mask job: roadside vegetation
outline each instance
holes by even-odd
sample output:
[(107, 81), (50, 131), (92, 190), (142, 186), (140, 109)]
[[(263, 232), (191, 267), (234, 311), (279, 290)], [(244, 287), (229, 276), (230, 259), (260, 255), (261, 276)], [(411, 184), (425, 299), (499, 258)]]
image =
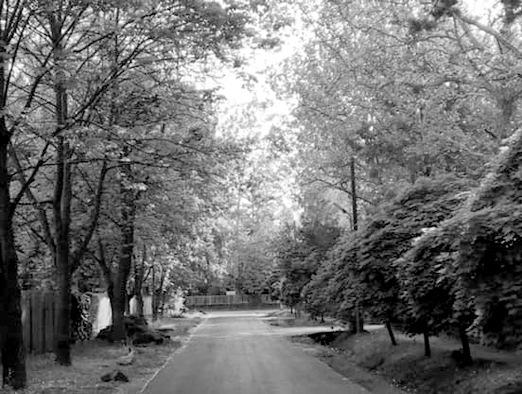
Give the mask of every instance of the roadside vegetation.
[[(303, 56), (286, 62), (292, 76), (277, 82), (298, 98), (294, 121), (303, 128), (296, 138), (300, 148), (295, 160), (301, 164), (300, 181), (303, 209), (300, 225), (284, 229), (274, 246), (282, 279), (276, 291), (296, 314), (308, 313), (313, 319), (336, 318), (349, 324), (352, 334), (362, 333), (364, 323), (384, 325), (382, 332), (350, 337), (344, 345), (352, 362), (394, 379), (403, 387), (423, 392), (511, 392), (519, 391), (520, 377), (511, 358), (522, 347), (521, 326), (522, 208), (522, 132), (520, 126), (520, 81), (509, 69), (521, 59), (521, 38), (518, 24), (522, 8), (521, 1), (502, 1), (495, 7), (482, 4), (472, 9), (467, 1), (437, 1), (420, 4), (413, 1), (358, 2), (320, 2), (320, 7), (299, 3), (312, 34)], [(503, 353), (499, 360), (478, 350), (476, 343)], [(449, 338), (450, 346), (439, 347), (443, 338)]]
[[(473, 343), (514, 354), (522, 347), (522, 35), (522, 1), (419, 0), (345, 1), (307, 0), (181, 0), (149, 1), (95, 0), (0, 0), (0, 338), (3, 386), (20, 390), (46, 371), (36, 372), (47, 356), (26, 355), (39, 333), (27, 320), (39, 315), (51, 328), (53, 370), (76, 373), (75, 354), (80, 364), (94, 356), (88, 345), (93, 336), (91, 302), (105, 292), (113, 322), (106, 332), (116, 344), (130, 340), (125, 319), (161, 318), (173, 311), (173, 295), (243, 295), (255, 303), (271, 297), (289, 307), (299, 323), (306, 313), (316, 322), (342, 322), (354, 333), (362, 333), (365, 323), (383, 325), (391, 347), (378, 366), (386, 376), (395, 365), (446, 371), (455, 381), (473, 376), (472, 371), (502, 371), (501, 363), (481, 357)], [(403, 333), (422, 343), (422, 355), (407, 355)], [(437, 347), (442, 336), (459, 342), (449, 353)], [(105, 348), (116, 358), (118, 347)]]
[(314, 354), (340, 373), (367, 388), (372, 392), (382, 394), (390, 392), (389, 384), (404, 392), (428, 394), (440, 393), (465, 394), (479, 393), (504, 394), (518, 394), (522, 388), (522, 374), (519, 367), (522, 360), (522, 353), (508, 353), (477, 345), (471, 345), (476, 361), (471, 365), (464, 365), (456, 350), (459, 345), (455, 338), (443, 336), (432, 339), (432, 356), (428, 358), (424, 356), (422, 336), (411, 337), (401, 333), (397, 334), (398, 347), (391, 345), (385, 327), (383, 327), (360, 335), (355, 335), (345, 332), (335, 331), (294, 338), (295, 342), (308, 346), (314, 343), (319, 343)]
[[(27, 371), (29, 378), (24, 393), (46, 394), (63, 393), (91, 394), (96, 393), (138, 393), (158, 369), (167, 361), (168, 357), (186, 341), (190, 332), (200, 321), (199, 316), (170, 319), (166, 318), (155, 322), (154, 327), (165, 327), (165, 333), (171, 337), (161, 344), (150, 344), (134, 346), (133, 362), (122, 366), (118, 361), (128, 356), (128, 347), (119, 343), (111, 343), (104, 340), (98, 339), (76, 344), (72, 348), (72, 356), (75, 361), (72, 367), (60, 366), (53, 362), (53, 354), (29, 355), (27, 359)], [(117, 369), (127, 377), (129, 381), (115, 381), (103, 382), (100, 377)], [(15, 393), (6, 388), (3, 393)]]

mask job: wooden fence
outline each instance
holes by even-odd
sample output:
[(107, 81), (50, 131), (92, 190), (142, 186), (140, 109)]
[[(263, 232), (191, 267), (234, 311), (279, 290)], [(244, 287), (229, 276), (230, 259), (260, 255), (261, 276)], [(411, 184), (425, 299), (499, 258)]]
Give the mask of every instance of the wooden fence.
[[(22, 303), (21, 301), (24, 343), (28, 353), (38, 354), (53, 351), (55, 332), (57, 325), (57, 313), (56, 294), (49, 292), (26, 291), (22, 293)], [(270, 299), (269, 295), (261, 295), (261, 297), (253, 297), (245, 295), (214, 295), (212, 296), (192, 296), (186, 297), (185, 305), (190, 308), (211, 308), (215, 307), (220, 308), (242, 308), (272, 306), (279, 303)]]
[(22, 292), (22, 318), (24, 342), (27, 352), (37, 354), (52, 351), (55, 337), (55, 330), (57, 326), (57, 318), (55, 294), (51, 293), (33, 292)]
[(269, 295), (264, 295), (264, 294), (257, 298), (246, 295), (211, 295), (189, 296), (186, 297), (185, 305), (190, 308), (219, 307), (231, 307), (261, 305), (273, 305), (278, 304), (278, 301), (271, 300)]

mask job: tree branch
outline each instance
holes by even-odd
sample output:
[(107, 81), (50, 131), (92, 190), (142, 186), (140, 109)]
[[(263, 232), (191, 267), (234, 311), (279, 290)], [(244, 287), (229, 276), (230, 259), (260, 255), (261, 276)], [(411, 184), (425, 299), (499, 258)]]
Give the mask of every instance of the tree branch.
[(95, 196), (94, 206), (92, 210), (89, 225), (87, 231), (81, 244), (75, 252), (72, 259), (72, 263), (73, 271), (79, 267), (81, 259), (87, 250), (89, 244), (97, 227), (100, 214), (103, 191), (103, 187), (106, 175), (108, 171), (107, 164), (105, 160), (102, 165), (102, 166), (98, 180), (97, 188)]
[(522, 52), (517, 48), (508, 40), (501, 34), (497, 31), (488, 26), (483, 24), (476, 20), (466, 16), (462, 12), (455, 10), (451, 13), (454, 17), (462, 22), (476, 27), (480, 30), (494, 37), (497, 41), (501, 43), (514, 54), (517, 58), (522, 59)]
[[(17, 198), (21, 198), (23, 192), (31, 202), (37, 213), (43, 229), (45, 241), (54, 257), (56, 247), (52, 235), (50, 224), (45, 210), (35, 196), (29, 186), (30, 182), (26, 179), (18, 157), (11, 144), (10, 147), (10, 155), (18, 172), (18, 176), (23, 186)], [(33, 181), (34, 179), (37, 168), (35, 168), (31, 175)]]

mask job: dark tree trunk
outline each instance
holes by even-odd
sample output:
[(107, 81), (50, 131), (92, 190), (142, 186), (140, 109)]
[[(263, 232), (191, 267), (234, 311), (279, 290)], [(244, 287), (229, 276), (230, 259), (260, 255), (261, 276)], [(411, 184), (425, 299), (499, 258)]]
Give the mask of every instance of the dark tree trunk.
[(10, 199), (8, 166), (7, 164), (9, 137), (4, 118), (0, 118), (0, 125), (0, 298), (0, 338), (3, 373), (3, 384), (8, 385), (15, 389), (20, 389), (26, 386), (25, 352), (23, 342), (23, 335), (21, 315), (21, 293), (18, 281), (18, 261), (15, 246), (12, 224), (13, 209)]
[[(25, 352), (23, 338), (21, 303), (21, 292), (18, 280), (18, 259), (13, 228), (13, 214), (22, 192), (11, 201), (10, 189), (12, 176), (8, 167), (8, 152), (13, 130), (8, 130), (5, 116), (8, 99), (9, 83), (7, 73), (9, 68), (15, 68), (16, 55), (18, 46), (23, 35), (26, 4), (22, 2), (2, 2), (2, 17), (0, 33), (0, 165), (0, 347), (2, 367), (2, 385), (10, 386), (16, 390), (24, 388), (26, 384)], [(28, 108), (32, 99), (31, 94), (24, 107)], [(22, 191), (29, 184), (25, 182), (22, 186)], [(10, 67), (6, 66), (6, 59), (9, 59)]]
[[(124, 314), (126, 306), (127, 282), (130, 274), (134, 247), (134, 230), (136, 210), (136, 195), (132, 186), (132, 172), (131, 163), (122, 160), (121, 169), (120, 194), (121, 194), (121, 221), (120, 230), (122, 235), (120, 252), (114, 287), (113, 330), (113, 335), (115, 340), (124, 340), (126, 337), (124, 322)], [(129, 152), (125, 150), (123, 157), (127, 158)]]
[(154, 262), (151, 269), (151, 290), (152, 288), (151, 295), (152, 319), (155, 320), (153, 321), (157, 320), (157, 309), (156, 304), (157, 306), (156, 290), (156, 286), (155, 279), (156, 281), (155, 267)]
[(423, 333), (424, 341), (424, 353), (426, 357), (431, 357), (431, 348), (429, 339), (429, 335), (426, 331)]
[[(353, 155), (350, 160), (350, 173), (352, 212), (352, 229), (355, 234), (358, 230), (358, 213), (357, 190), (356, 180), (355, 163), (355, 158)], [(356, 335), (357, 334), (364, 332), (364, 327), (363, 314), (360, 306), (359, 299), (358, 295), (357, 297), (354, 314), (354, 329), (352, 329)], [(357, 251), (356, 253), (356, 259), (357, 257)]]
[(142, 288), (142, 284), (140, 284), (140, 287), (139, 292), (136, 293), (136, 313), (139, 317), (143, 317), (144, 315), (144, 303), (142, 291), (141, 286)]
[(64, 71), (62, 29), (59, 13), (50, 13), (47, 15), (53, 48), (54, 64), (54, 82), (53, 86), (55, 94), (56, 148), (56, 170), (53, 203), (53, 216), (54, 220), (56, 253), (55, 260), (57, 275), (58, 294), (57, 303), (57, 325), (55, 343), (56, 362), (61, 365), (71, 365), (71, 277), (72, 271), (70, 257), (70, 231), (72, 188), (72, 166), (70, 162), (72, 152), (64, 136), (60, 135), (67, 122), (68, 114), (67, 92), (65, 84), (67, 79)]
[(120, 258), (120, 262), (116, 276), (116, 279), (113, 290), (113, 296), (111, 302), (113, 325), (113, 339), (116, 341), (126, 339), (126, 334), (124, 322), (124, 318), (126, 307), (126, 289), (127, 281), (130, 270), (130, 265), (127, 270), (125, 259)]
[(358, 221), (357, 190), (356, 186), (355, 165), (355, 159), (352, 155), (350, 163), (351, 181), (352, 208), (352, 221), (353, 231), (356, 232), (358, 231)]
[(162, 267), (159, 285), (158, 292), (158, 299), (157, 306), (158, 312), (157, 310), (156, 315), (160, 314), (162, 317), (163, 315), (164, 306), (165, 302), (166, 294), (163, 289), (166, 276), (166, 270)]
[(393, 346), (397, 346), (397, 343), (392, 327), (391, 323), (388, 319), (385, 323), (390, 339), (391, 342)]
[(161, 301), (160, 312), (160, 316), (162, 317), (164, 316), (165, 306), (167, 298), (167, 292), (163, 291), (161, 295)]
[(351, 316), (350, 325), (350, 332), (353, 334), (358, 334), (363, 332), (364, 330), (364, 321), (361, 316), (356, 314), (356, 312), (355, 311), (352, 317)]
[(147, 253), (145, 244), (143, 247), (141, 261), (136, 260), (135, 269), (135, 283), (134, 294), (136, 298), (136, 313), (139, 317), (143, 317), (144, 313), (144, 304), (142, 290), (143, 286), (144, 274), (144, 269)]
[(71, 323), (71, 300), (70, 281), (71, 277), (70, 270), (67, 259), (60, 255), (60, 245), (58, 245), (57, 252), (57, 283), (58, 287), (57, 296), (57, 324), (55, 344), (55, 353), (57, 363), (61, 365), (71, 365)]
[(124, 322), (124, 316), (125, 304), (124, 300), (125, 296), (125, 293), (122, 293), (118, 290), (119, 286), (115, 285), (112, 292), (112, 297), (110, 297), (111, 304), (112, 320), (112, 337), (114, 341), (124, 341), (126, 338), (126, 332)]
[(71, 268), (69, 255), (70, 247), (70, 236), (69, 232), (70, 222), (71, 182), (71, 170), (67, 151), (68, 149), (67, 145), (64, 141), (63, 136), (59, 138), (57, 153), (57, 167), (55, 196), (53, 201), (56, 251), (56, 266), (58, 294), (57, 301), (57, 324), (55, 346), (56, 362), (61, 365), (71, 365), (71, 276), (72, 272)]
[(468, 336), (466, 332), (466, 328), (461, 324), (459, 324), (459, 334), (462, 345), (463, 357), (462, 361), (464, 365), (470, 365), (473, 363)]
[(126, 294), (125, 301), (125, 312), (123, 312), (127, 315), (130, 315), (130, 301), (132, 297), (132, 294), (127, 292)]
[(161, 301), (161, 294), (159, 289), (157, 288), (153, 288), (152, 301), (152, 318), (155, 322), (158, 318)]
[(115, 311), (115, 306), (114, 308), (115, 303), (114, 296), (114, 284), (112, 280), (113, 279), (107, 279), (107, 276), (106, 278), (107, 288), (107, 292), (109, 299), (111, 311), (111, 320), (112, 320), (111, 324), (114, 324), (114, 318), (113, 318)]

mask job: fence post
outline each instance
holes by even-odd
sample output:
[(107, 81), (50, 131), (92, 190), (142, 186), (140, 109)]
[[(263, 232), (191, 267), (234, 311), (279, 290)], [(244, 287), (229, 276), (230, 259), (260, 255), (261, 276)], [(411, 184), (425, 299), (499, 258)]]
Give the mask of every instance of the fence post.
[(55, 317), (54, 308), (54, 293), (44, 293), (44, 310), (45, 318), (44, 322), (45, 330), (45, 351), (52, 351), (54, 346), (55, 332), (54, 327), (55, 329), (54, 321)]
[(23, 337), (25, 348), (27, 353), (31, 352), (31, 306), (29, 301), (30, 293), (23, 291), (22, 294), (21, 306), (22, 308), (22, 317)]
[(35, 292), (31, 292), (31, 312), (32, 310), (31, 318), (32, 322), (31, 326), (32, 346), (32, 351), (35, 353), (39, 353), (43, 352), (42, 346), (43, 344), (43, 317), (42, 298)]

